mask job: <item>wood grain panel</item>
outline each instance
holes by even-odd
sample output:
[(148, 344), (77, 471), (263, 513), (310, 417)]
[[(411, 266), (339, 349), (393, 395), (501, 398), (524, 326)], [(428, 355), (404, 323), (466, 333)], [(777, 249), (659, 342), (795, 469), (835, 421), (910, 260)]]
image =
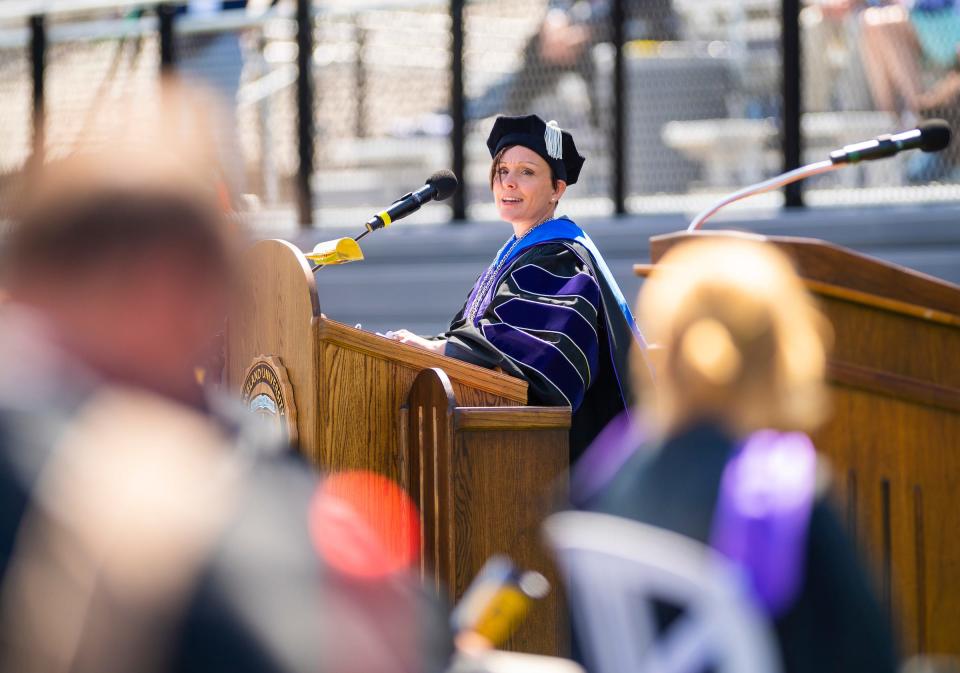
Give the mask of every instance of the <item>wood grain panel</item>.
[(960, 326), (960, 316), (919, 305), (847, 288), (805, 278), (804, 283), (809, 290), (815, 294), (832, 299), (836, 299), (907, 316), (926, 320), (950, 326)]
[[(955, 505), (960, 482), (960, 455), (956, 438), (960, 436), (960, 414), (853, 387), (834, 386), (834, 418), (814, 437), (819, 449), (829, 457), (837, 476), (855, 474), (854, 488), (847, 477), (840, 508), (856, 515), (855, 534), (868, 560), (876, 585), (882, 594), (884, 574), (889, 573), (891, 611), (904, 652), (960, 653), (956, 636), (960, 628), (960, 509)], [(886, 523), (883, 484), (888, 488)]]
[(402, 483), (402, 463), (398, 460), (400, 447), (398, 432), (400, 411), (416, 372), (407, 368), (396, 366), (384, 359), (376, 358), (336, 345), (324, 343), (321, 347), (325, 377), (317, 411), (321, 429), (320, 464), (328, 470), (369, 469)]
[(317, 460), (316, 447), (318, 442), (316, 419), (311, 410), (316, 408), (319, 385), (316, 368), (316, 329), (321, 313), (314, 279), (306, 262), (295, 247), (283, 241), (269, 240), (258, 242), (248, 252), (241, 267), (244, 271), (236, 303), (231, 310), (228, 324), (226, 380), (231, 390), (239, 391), (245, 371), (258, 355), (278, 355), (288, 372), (298, 410), (298, 432), (302, 449), (313, 460)]
[(914, 562), (916, 570), (915, 590), (916, 610), (916, 651), (921, 654), (927, 652), (927, 593), (928, 587), (925, 568), (927, 563), (926, 554), (925, 527), (923, 522), (925, 514), (922, 488), (918, 485), (914, 485), (913, 491), (914, 513)]
[[(374, 353), (366, 348), (354, 348), (343, 339), (320, 341), (324, 375), (318, 409), (318, 419), (321, 430), (320, 464), (328, 469), (336, 470), (366, 467), (403, 483), (403, 465), (399, 458), (402, 453), (399, 433), (401, 408), (406, 402), (408, 391), (421, 370), (422, 359), (395, 359), (383, 353)], [(505, 405), (517, 403), (514, 399), (472, 387), (474, 370), (501, 378), (511, 378), (468, 365), (462, 367), (450, 366), (450, 358), (433, 355), (431, 360), (450, 375), (452, 390), (456, 398), (467, 404)], [(416, 349), (384, 340), (395, 353), (394, 346), (402, 346), (404, 351)], [(526, 395), (525, 382), (521, 382), (522, 396)], [(512, 384), (511, 394), (516, 394), (518, 387)], [(328, 333), (322, 324), (320, 334)]]
[(960, 288), (953, 284), (892, 263), (882, 261), (820, 240), (792, 237), (768, 237), (741, 232), (716, 231), (678, 232), (651, 238), (651, 261), (656, 264), (671, 247), (690, 240), (731, 237), (770, 242), (786, 252), (792, 259), (804, 278), (852, 291), (876, 296), (906, 304), (928, 308), (960, 318)]
[[(510, 405), (511, 401), (495, 394), (473, 388), (467, 382), (451, 381), (455, 396), (459, 403), (466, 406), (473, 406), (482, 407)], [(445, 372), (447, 367), (441, 367)]]
[(831, 359), (836, 362), (847, 363), (939, 386), (960, 389), (960, 368), (956, 363), (956, 353), (960, 352), (960, 329), (922, 318), (894, 313), (885, 310), (830, 298), (821, 298), (820, 306), (834, 328), (835, 337)]
[(551, 595), (536, 604), (521, 627), (505, 646), (509, 649), (542, 654), (561, 654), (568, 648), (569, 635), (558, 575), (540, 537), (540, 525), (551, 509), (556, 497), (563, 497), (567, 490), (567, 427), (548, 429), (533, 429), (522, 432), (505, 430), (457, 430), (453, 462), (453, 491), (455, 495), (455, 539), (449, 553), (457, 562), (454, 590), (456, 596), (462, 594), (471, 578), (491, 553), (504, 553), (511, 557), (518, 567), (540, 571), (547, 577), (552, 587)]
[(524, 381), (493, 370), (483, 368), (407, 345), (324, 318), (318, 330), (319, 338), (326, 342), (339, 345), (375, 358), (386, 359), (399, 365), (418, 371), (432, 367), (442, 367), (453, 382), (467, 382), (470, 388), (513, 400), (517, 403), (525, 404), (527, 400), (527, 385)]
[(494, 409), (478, 407), (458, 407), (455, 412), (456, 423), (459, 430), (492, 430), (515, 429), (548, 429), (569, 428), (571, 420), (571, 410), (567, 407), (501, 407)]
[(947, 411), (960, 412), (960, 389), (932, 384), (913, 378), (901, 376), (880, 370), (832, 360), (828, 364), (828, 379), (832, 382), (865, 390), (926, 406), (937, 407)]
[[(825, 297), (842, 300), (909, 316), (953, 326), (960, 326), (960, 316), (900, 300), (891, 299), (881, 296), (847, 288), (816, 280), (804, 279), (804, 283), (809, 290), (815, 294)], [(651, 264), (634, 264), (633, 269), (635, 275), (646, 278), (653, 272), (655, 265)]]
[(538, 570), (547, 576), (555, 590), (552, 596), (539, 603), (506, 647), (522, 651), (554, 655), (567, 649), (569, 639), (556, 572), (540, 539), (539, 527), (556, 497), (566, 497), (570, 409), (517, 407), (470, 408), (452, 407), (452, 387), (442, 369), (423, 370), (412, 386), (407, 411), (411, 423), (421, 427), (408, 429), (408, 441), (421, 447), (410, 452), (421, 456), (419, 475), (422, 508), (425, 513), (425, 552), (452, 599), (459, 599), (490, 555), (503, 552), (521, 568)]
[(408, 441), (412, 455), (410, 481), (415, 487), (420, 514), (422, 535), (421, 558), (423, 577), (433, 577), (436, 589), (444, 594), (448, 591), (446, 586), (453, 574), (450, 557), (442, 552), (448, 537), (452, 514), (447, 462), (452, 452), (453, 438), (452, 418), (455, 407), (455, 400), (449, 380), (440, 370), (427, 370), (418, 375), (411, 388), (406, 407), (409, 417), (413, 420), (408, 429)]

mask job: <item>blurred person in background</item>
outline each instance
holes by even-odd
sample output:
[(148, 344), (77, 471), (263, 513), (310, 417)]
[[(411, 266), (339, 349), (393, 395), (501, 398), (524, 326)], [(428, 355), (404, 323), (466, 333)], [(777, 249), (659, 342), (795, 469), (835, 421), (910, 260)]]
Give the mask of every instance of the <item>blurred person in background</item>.
[[(410, 569), (418, 545), (413, 514), (395, 487), (374, 478), (344, 487), (342, 478), (319, 479), (307, 466), (248, 434), (237, 434), (229, 420), (213, 413), (194, 372), (208, 359), (229, 303), (239, 234), (219, 209), (210, 126), (217, 122), (210, 98), (189, 88), (166, 86), (157, 102), (101, 111), (103, 128), (68, 157), (53, 161), (27, 177), (13, 228), (3, 245), (2, 286), (7, 298), (0, 309), (0, 561), (0, 671), (431, 671), (443, 668), (451, 645), (443, 617)], [(359, 506), (369, 501), (397, 502), (391, 521), (379, 521)]]
[[(894, 671), (895, 663), (890, 630), (849, 541), (833, 511), (823, 499), (824, 483), (812, 444), (800, 431), (812, 430), (823, 420), (827, 407), (824, 379), (828, 326), (785, 257), (772, 246), (748, 240), (701, 241), (684, 244), (665, 255), (641, 290), (638, 314), (647, 336), (659, 347), (656, 386), (646, 385), (645, 364), (637, 362), (642, 380), (636, 379), (645, 441), (625, 433), (626, 440), (641, 442), (587, 508), (669, 529), (720, 550), (745, 570), (758, 601), (773, 620), (786, 672)], [(737, 509), (750, 503), (768, 503), (763, 515)], [(760, 516), (761, 523), (745, 535), (752, 516)], [(619, 440), (605, 435), (598, 443)]]
[[(206, 87), (222, 97), (223, 113), (221, 127), (218, 131), (223, 168), (228, 177), (227, 182), (235, 188), (233, 192), (225, 192), (224, 196), (235, 209), (239, 203), (239, 194), (243, 191), (246, 180), (236, 111), (237, 99), (243, 74), (244, 64), (243, 33), (236, 30), (216, 30), (210, 32), (180, 35), (176, 38), (175, 65), (178, 76)], [(177, 14), (200, 19), (214, 19), (223, 12), (239, 13), (263, 4), (265, 0), (254, 0), (250, 3), (246, 0), (191, 0), (176, 5)]]
[(816, 55), (803, 59), (804, 105), (806, 111), (816, 112), (835, 111), (858, 111), (874, 109), (859, 49), (862, 41), (860, 14), (863, 0), (805, 0), (800, 16), (803, 44), (803, 53)]
[[(549, 0), (545, 15), (537, 30), (528, 40), (520, 53), (520, 65), (515, 71), (504, 74), (477, 96), (466, 100), (465, 117), (469, 120), (478, 120), (502, 114), (514, 116), (526, 114), (541, 96), (555, 93), (562, 77), (571, 73), (580, 77), (587, 86), (590, 124), (595, 128), (602, 128), (596, 88), (596, 75), (592, 52), (593, 46), (611, 40), (610, 27), (613, 0)], [(624, 0), (626, 19), (625, 40), (671, 41), (680, 39), (680, 20), (673, 8), (671, 0)], [(448, 112), (439, 111), (414, 119), (397, 121), (392, 132), (398, 136), (420, 135), (448, 135), (452, 127), (452, 120)]]
[(225, 29), (217, 19), (241, 18), (245, 15), (259, 15), (279, 3), (279, 0), (191, 0), (171, 4), (177, 15), (206, 24), (205, 30), (179, 33), (176, 27), (174, 67), (178, 77), (204, 87), (220, 97), (221, 111), (219, 127), (216, 132), (221, 169), (226, 175), (222, 187), (230, 187), (233, 191), (224, 190), (221, 199), (235, 209), (239, 209), (241, 202), (240, 196), (246, 188), (246, 174), (237, 114), (237, 102), (246, 62), (245, 55), (250, 55), (249, 32), (243, 29)]
[[(873, 99), (877, 109), (897, 114), (907, 126), (922, 118), (943, 118), (952, 123), (960, 119), (960, 9), (955, 0), (901, 0), (864, 9), (861, 15), (862, 33), (861, 50), (864, 66)], [(958, 159), (956, 149), (945, 152), (915, 155), (908, 166), (906, 177), (911, 182), (926, 182), (947, 177), (952, 180), (960, 178), (956, 170)]]
[(546, 123), (536, 115), (497, 118), (486, 143), (491, 156), (490, 185), (501, 218), (511, 225), (513, 233), (475, 284), (461, 310), (454, 317), (446, 334), (427, 339), (403, 330), (388, 333), (393, 339), (485, 367), (498, 369), (529, 382), (529, 403), (572, 407), (573, 414), (569, 441), (572, 462), (610, 420), (630, 405), (627, 357), (633, 342), (643, 343), (628, 305), (600, 253), (587, 234), (570, 219), (556, 213), (567, 187), (577, 182), (585, 159), (579, 154), (572, 135), (553, 122)]
[[(956, 71), (960, 46), (960, 14), (954, 0), (916, 0), (912, 2), (897, 2), (865, 9), (862, 14), (863, 32), (862, 46), (865, 64), (875, 103), (879, 109), (901, 114), (916, 115), (956, 103), (960, 95), (960, 74)], [(925, 86), (926, 76), (921, 72), (923, 66), (935, 68), (940, 75), (932, 87)]]
[[(610, 40), (612, 0), (550, 0), (546, 14), (539, 28), (523, 48), (519, 70), (506, 75), (476, 99), (467, 102), (466, 111), (468, 118), (477, 119), (498, 114), (518, 115), (529, 109), (536, 98), (555, 89), (560, 77), (567, 73), (576, 73), (587, 83), (591, 102), (596, 100), (594, 65), (591, 52), (595, 44)], [(625, 35), (627, 40), (671, 41), (679, 39), (679, 18), (673, 9), (671, 0), (624, 0), (626, 20)], [(591, 123), (599, 128), (599, 113), (595, 104), (591, 104)]]

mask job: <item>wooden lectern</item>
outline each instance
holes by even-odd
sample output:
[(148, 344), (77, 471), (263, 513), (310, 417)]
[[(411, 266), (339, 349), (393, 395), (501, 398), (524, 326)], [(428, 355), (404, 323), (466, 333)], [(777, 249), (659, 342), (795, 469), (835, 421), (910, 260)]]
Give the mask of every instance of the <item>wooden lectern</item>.
[(569, 632), (560, 593), (560, 581), (540, 542), (540, 525), (554, 503), (551, 498), (567, 491), (567, 452), (570, 413), (567, 407), (458, 407), (451, 382), (441, 367), (422, 370), (412, 387), (406, 409), (408, 442), (414, 460), (421, 460), (419, 484), (413, 484), (412, 492), (419, 490), (423, 523), (423, 559), (425, 575), (433, 568), (438, 586), (459, 598), (492, 551), (506, 552), (519, 568), (533, 568), (546, 575), (553, 589), (507, 644), (510, 649), (545, 654), (566, 654)]
[[(312, 462), (326, 471), (361, 469), (380, 473), (405, 488), (420, 509), (424, 573), (433, 573), (452, 599), (458, 599), (485, 560), (494, 553), (507, 553), (523, 568), (539, 570), (557, 582), (539, 539), (538, 523), (551, 497), (564, 496), (570, 414), (567, 408), (526, 407), (527, 383), (515, 378), (400, 343), (329, 320), (321, 314), (314, 276), (306, 259), (296, 247), (282, 240), (255, 243), (245, 260), (240, 299), (229, 320), (227, 348), (227, 380), (252, 411), (277, 424)], [(530, 619), (507, 645), (515, 650), (555, 655), (566, 648), (561, 605), (555, 595), (535, 607)]]
[(898, 633), (902, 654), (960, 652), (960, 433), (960, 287), (817, 240), (781, 237), (764, 237), (721, 231), (701, 231), (652, 237), (650, 258), (656, 264), (671, 247), (692, 239), (739, 236), (770, 242), (788, 254), (834, 327), (835, 339), (829, 366), (834, 412), (831, 421), (814, 436), (816, 445), (831, 459), (836, 490), (849, 523), (868, 559)]

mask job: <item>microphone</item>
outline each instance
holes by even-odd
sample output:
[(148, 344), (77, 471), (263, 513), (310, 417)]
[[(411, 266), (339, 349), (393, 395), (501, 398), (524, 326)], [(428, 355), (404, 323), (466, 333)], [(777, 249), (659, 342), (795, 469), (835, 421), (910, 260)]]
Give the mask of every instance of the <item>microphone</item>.
[(951, 130), (947, 122), (941, 119), (933, 119), (922, 122), (917, 128), (892, 135), (887, 133), (872, 140), (845, 146), (830, 153), (830, 161), (834, 164), (854, 164), (864, 161), (886, 158), (906, 150), (919, 149), (924, 152), (934, 152), (942, 150), (947, 147), (951, 139)]
[(416, 191), (405, 194), (393, 203), (385, 210), (371, 217), (365, 224), (368, 233), (388, 226), (393, 222), (407, 216), (416, 211), (424, 204), (432, 200), (444, 200), (450, 197), (456, 190), (458, 186), (458, 181), (455, 175), (449, 170), (442, 170), (435, 173), (427, 179), (425, 185)]

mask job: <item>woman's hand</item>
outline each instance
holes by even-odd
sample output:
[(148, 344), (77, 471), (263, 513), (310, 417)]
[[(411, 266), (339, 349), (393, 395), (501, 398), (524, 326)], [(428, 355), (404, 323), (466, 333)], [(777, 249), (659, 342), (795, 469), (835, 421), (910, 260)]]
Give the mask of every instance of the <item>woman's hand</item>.
[(418, 347), (433, 352), (440, 354), (444, 354), (445, 340), (429, 340), (414, 334), (408, 330), (404, 329), (386, 332), (384, 336), (393, 340)]

